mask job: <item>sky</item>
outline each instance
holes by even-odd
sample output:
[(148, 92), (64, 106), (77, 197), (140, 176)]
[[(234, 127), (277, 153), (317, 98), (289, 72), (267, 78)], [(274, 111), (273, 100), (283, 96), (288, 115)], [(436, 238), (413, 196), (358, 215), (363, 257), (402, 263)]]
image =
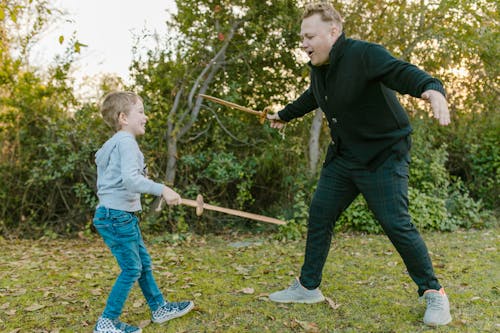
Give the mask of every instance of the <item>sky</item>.
[(139, 34), (146, 29), (160, 33), (166, 33), (166, 22), (169, 16), (166, 10), (175, 11), (175, 0), (50, 0), (56, 8), (65, 10), (67, 14), (60, 22), (50, 25), (49, 30), (43, 34), (40, 41), (32, 51), (32, 62), (36, 65), (42, 65), (53, 58), (57, 54), (62, 54), (67, 45), (58, 43), (59, 35), (64, 35), (65, 40), (69, 40), (75, 31), (77, 40), (88, 46), (81, 50), (76, 62), (77, 69), (73, 76), (79, 81), (86, 77), (93, 77), (101, 73), (110, 73), (115, 74), (123, 78), (125, 82), (129, 82), (128, 71), (132, 58), (132, 49), (134, 41), (134, 33)]

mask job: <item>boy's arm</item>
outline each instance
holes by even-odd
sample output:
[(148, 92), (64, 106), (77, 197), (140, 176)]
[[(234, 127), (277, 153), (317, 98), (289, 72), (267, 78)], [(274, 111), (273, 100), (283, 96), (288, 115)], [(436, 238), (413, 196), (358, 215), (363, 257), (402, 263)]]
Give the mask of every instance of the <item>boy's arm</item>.
[(136, 193), (146, 193), (158, 196), (162, 195), (165, 187), (163, 184), (152, 181), (144, 176), (144, 165), (141, 160), (142, 153), (140, 151), (137, 142), (132, 138), (125, 138), (118, 143), (119, 154), (120, 152), (121, 174), (123, 184), (128, 191)]

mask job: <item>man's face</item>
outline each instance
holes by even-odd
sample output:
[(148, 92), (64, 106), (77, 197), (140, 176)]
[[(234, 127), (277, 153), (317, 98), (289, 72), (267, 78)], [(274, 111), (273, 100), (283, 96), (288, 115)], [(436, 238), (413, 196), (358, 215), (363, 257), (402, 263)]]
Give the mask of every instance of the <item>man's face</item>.
[(339, 35), (339, 30), (333, 22), (326, 22), (322, 20), (320, 14), (315, 14), (302, 20), (300, 36), (302, 40), (301, 45), (302, 49), (307, 53), (312, 64), (316, 66), (327, 64), (329, 61), (329, 53), (332, 47)]

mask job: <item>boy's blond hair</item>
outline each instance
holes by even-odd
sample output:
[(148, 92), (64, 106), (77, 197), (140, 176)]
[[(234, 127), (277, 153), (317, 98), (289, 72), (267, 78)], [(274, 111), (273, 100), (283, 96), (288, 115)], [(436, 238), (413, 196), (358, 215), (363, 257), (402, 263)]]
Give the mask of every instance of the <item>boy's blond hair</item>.
[(323, 21), (328, 22), (333, 22), (342, 32), (343, 26), (343, 19), (339, 12), (328, 2), (312, 2), (314, 3), (309, 3), (305, 5), (303, 14), (302, 19), (307, 18), (315, 14), (320, 14)]
[(130, 107), (138, 102), (142, 102), (142, 98), (136, 94), (132, 92), (126, 91), (118, 91), (109, 93), (105, 96), (101, 106), (101, 114), (105, 122), (116, 131), (120, 130), (119, 118), (119, 114), (122, 113), (128, 115), (130, 111)]

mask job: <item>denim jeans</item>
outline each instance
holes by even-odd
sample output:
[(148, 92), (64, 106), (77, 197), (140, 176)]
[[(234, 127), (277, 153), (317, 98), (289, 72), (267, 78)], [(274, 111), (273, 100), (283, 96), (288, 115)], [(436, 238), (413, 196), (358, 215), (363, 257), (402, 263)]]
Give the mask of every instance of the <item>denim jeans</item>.
[(121, 315), (124, 304), (135, 282), (138, 281), (143, 294), (152, 312), (165, 303), (163, 296), (154, 279), (152, 272), (152, 264), (150, 256), (145, 246), (138, 224), (138, 218), (132, 213), (119, 210), (109, 209), (101, 206), (96, 209), (93, 221), (94, 225), (106, 244), (110, 249), (116, 259), (121, 271), (110, 293), (102, 316), (111, 319), (116, 319)]
[(423, 294), (425, 290), (441, 288), (435, 275), (426, 245), (411, 220), (408, 210), (408, 195), (409, 153), (401, 154), (393, 153), (383, 164), (374, 171), (367, 170), (361, 163), (340, 157), (336, 157), (323, 167), (317, 187), (310, 206), (305, 256), (300, 278), (301, 284), (308, 289), (314, 289), (320, 285), (322, 278), (322, 271), (329, 251), (335, 223), (340, 215), (360, 193), (364, 196), (370, 209), (374, 214), (384, 231), (403, 259), (410, 276), (417, 285), (419, 295)]

